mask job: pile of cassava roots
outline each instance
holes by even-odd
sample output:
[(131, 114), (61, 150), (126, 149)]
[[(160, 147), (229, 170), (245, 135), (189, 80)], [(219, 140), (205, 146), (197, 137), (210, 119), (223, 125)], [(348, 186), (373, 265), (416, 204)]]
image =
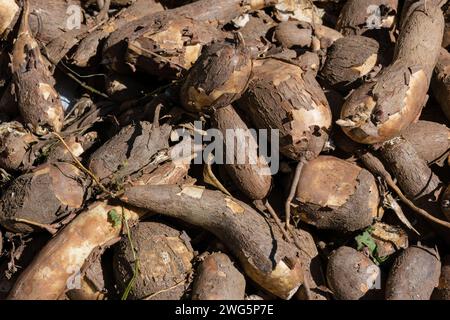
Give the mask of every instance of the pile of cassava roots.
[(441, 0), (0, 0), (0, 299), (99, 300), (378, 300), (450, 300), (450, 4)]

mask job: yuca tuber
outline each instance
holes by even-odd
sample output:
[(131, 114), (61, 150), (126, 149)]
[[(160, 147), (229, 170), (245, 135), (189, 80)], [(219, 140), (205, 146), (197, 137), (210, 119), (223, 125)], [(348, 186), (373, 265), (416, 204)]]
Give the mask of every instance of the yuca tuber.
[[(142, 222), (130, 230), (129, 237), (124, 237), (115, 249), (114, 262), (115, 278), (121, 293), (125, 291), (130, 281), (134, 281), (129, 297), (133, 299), (170, 300), (179, 300), (184, 294), (188, 276), (192, 268), (191, 262), (194, 255), (190, 240), (186, 234), (164, 224), (153, 222)], [(136, 264), (138, 264), (139, 271), (136, 277), (132, 280), (136, 269)]]
[(390, 271), (386, 285), (386, 300), (429, 300), (435, 287), (438, 286), (441, 269), (441, 261), (436, 250), (420, 246), (411, 246), (402, 253), (395, 261)]
[(39, 230), (45, 225), (53, 224), (75, 210), (82, 208), (84, 202), (86, 190), (90, 184), (90, 179), (80, 170), (75, 166), (69, 163), (59, 162), (61, 163), (48, 163), (38, 167), (30, 173), (26, 173), (16, 178), (8, 188), (2, 194), (0, 200), (1, 211), (0, 212), (0, 224), (11, 231), (24, 233)]
[(279, 23), (274, 32), (274, 39), (282, 46), (286, 48), (304, 48), (306, 47), (316, 51), (329, 48), (336, 40), (342, 38), (342, 34), (335, 30), (323, 25), (311, 25), (305, 22), (299, 21), (290, 20)]
[(207, 190), (201, 187), (188, 186), (184, 187), (174, 186), (139, 186), (126, 189), (122, 198), (124, 202), (147, 209), (152, 212), (180, 219), (184, 221), (201, 227), (211, 232), (223, 242), (239, 261), (246, 274), (261, 287), (267, 291), (283, 299), (289, 299), (297, 290), (303, 281), (303, 261), (299, 258), (300, 254), (295, 245), (284, 240), (278, 228), (264, 218), (249, 206), (220, 192)]
[(23, 118), (24, 123), (31, 126), (34, 131), (39, 134), (45, 133), (49, 130), (59, 132), (63, 125), (64, 111), (58, 94), (54, 88), (55, 81), (49, 70), (45, 58), (41, 55), (38, 42), (32, 36), (28, 21), (30, 13), (29, 0), (25, 0), (17, 39), (15, 40), (12, 52), (11, 65), (13, 77), (14, 91), (18, 104), (18, 108)]
[(314, 158), (321, 152), (328, 138), (328, 132), (331, 126), (332, 115), (323, 91), (311, 73), (305, 72), (298, 66), (274, 59), (270, 58), (254, 62), (253, 75), (247, 90), (238, 102), (241, 109), (248, 114), (255, 126), (259, 129), (278, 129), (280, 134), (280, 152), (286, 156), (295, 160)]
[(380, 270), (378, 266), (373, 263), (370, 258), (354, 249), (349, 247), (343, 246), (334, 251), (329, 258), (327, 269), (327, 282), (335, 297), (341, 300), (358, 300), (364, 296), (372, 287), (380, 274)]
[(446, 255), (442, 260), (442, 264), (441, 273), (440, 275), (439, 284), (434, 290), (432, 297), (433, 300), (450, 300), (450, 256)]
[[(200, 55), (203, 46), (209, 44), (214, 40), (223, 39), (225, 35), (218, 27), (245, 13), (278, 3), (282, 0), (257, 1), (227, 0), (200, 0), (181, 7), (154, 14), (147, 15), (120, 28), (111, 35), (106, 42), (104, 50), (104, 61), (109, 63), (113, 69), (124, 72), (138, 70), (144, 71), (162, 78), (176, 79), (185, 69), (190, 68)], [(125, 71), (122, 62), (123, 57), (128, 65)]]
[(41, 250), (30, 265), (23, 271), (7, 298), (13, 300), (55, 300), (62, 296), (71, 284), (80, 276), (80, 272), (86, 260), (96, 248), (106, 246), (112, 241), (121, 235), (122, 230), (122, 221), (127, 218), (129, 225), (133, 221), (137, 221), (141, 212), (118, 206), (109, 205), (104, 202), (96, 202), (80, 214)]
[(432, 82), (431, 86), (435, 97), (448, 119), (450, 120), (450, 53), (446, 50), (442, 48), (440, 52), (439, 58), (435, 69), (435, 73)]
[(246, 284), (244, 276), (234, 267), (233, 263), (227, 255), (222, 253), (214, 253), (207, 256), (197, 269), (197, 275), (193, 285), (192, 300), (243, 300), (245, 296), (245, 288)]
[(293, 205), (294, 211), (298, 213), (302, 220), (321, 229), (328, 229), (348, 232), (362, 229), (372, 224), (373, 220), (378, 217), (379, 208), (379, 193), (375, 179), (368, 171), (349, 162), (330, 156), (319, 156), (318, 158), (307, 163), (303, 168)]
[(361, 35), (369, 30), (382, 28), (385, 29), (389, 29), (393, 28), (398, 5), (398, 0), (348, 0), (345, 4), (340, 13), (337, 23), (337, 29), (346, 36), (351, 35)]
[(446, 159), (450, 150), (450, 129), (445, 125), (429, 121), (420, 120), (417, 122), (412, 124), (402, 133), (402, 137), (412, 145), (420, 158), (424, 160), (429, 164), (436, 163), (442, 165), (444, 160)]
[[(255, 200), (260, 200), (266, 198), (270, 191), (272, 183), (272, 178), (270, 174), (270, 169), (265, 159), (258, 156), (258, 144), (245, 123), (231, 105), (226, 107), (218, 109), (212, 116), (212, 122), (214, 127), (220, 130), (224, 138), (224, 149), (228, 146), (234, 146), (231, 151), (231, 155), (225, 149), (225, 155), (227, 159), (225, 166), (225, 170), (236, 186), (240, 190), (249, 198)], [(227, 136), (227, 130), (234, 130), (236, 137), (231, 137)], [(242, 146), (246, 146), (245, 152), (248, 152), (248, 156), (243, 157), (243, 151)], [(232, 156), (234, 157), (228, 161), (228, 157)]]
[(398, 135), (417, 119), (426, 101), (432, 73), (437, 61), (440, 49), (443, 31), (444, 21), (442, 12), (440, 8), (442, 1), (426, 1), (422, 0), (414, 3), (404, 14), (400, 34), (397, 42), (393, 63), (379, 73), (374, 81), (366, 83), (357, 89), (349, 96), (341, 110), (341, 119), (337, 122), (348, 136), (359, 143), (372, 144), (384, 142)]
[(0, 167), (8, 171), (18, 171), (31, 144), (37, 141), (37, 138), (27, 130), (18, 122), (0, 123)]
[(116, 135), (104, 144), (92, 154), (89, 160), (89, 168), (97, 178), (104, 183), (122, 184), (126, 178), (130, 178), (131, 175), (136, 174), (147, 165), (151, 165), (154, 156), (160, 152), (168, 149), (168, 142), (171, 130), (171, 126), (167, 125), (157, 126), (145, 121), (143, 121), (125, 127)]
[(239, 98), (246, 88), (250, 78), (253, 64), (249, 53), (242, 44), (215, 43), (207, 47), (191, 69), (180, 91), (181, 103), (188, 110), (192, 112), (206, 112), (227, 106)]
[(321, 71), (322, 77), (332, 86), (338, 89), (351, 89), (351, 85), (357, 80), (369, 74), (376, 65), (378, 61), (378, 56), (379, 46), (378, 42), (370, 38), (359, 36), (347, 36), (336, 41), (329, 49), (326, 62)]

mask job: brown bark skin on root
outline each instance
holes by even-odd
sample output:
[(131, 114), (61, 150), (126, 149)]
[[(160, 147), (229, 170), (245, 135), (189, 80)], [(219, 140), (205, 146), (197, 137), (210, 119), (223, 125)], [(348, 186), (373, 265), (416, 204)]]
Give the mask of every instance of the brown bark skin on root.
[(347, 36), (336, 41), (330, 48), (327, 55), (327, 59), (323, 68), (321, 71), (321, 75), (326, 79), (329, 84), (338, 89), (348, 89), (349, 85), (366, 75), (374, 68), (377, 63), (378, 59), (379, 43), (373, 39), (361, 36)]
[(435, 73), (432, 82), (432, 89), (435, 97), (445, 114), (450, 121), (450, 54), (446, 49), (441, 49), (438, 62), (435, 69)]
[(429, 300), (435, 287), (438, 286), (441, 269), (441, 262), (438, 253), (433, 249), (420, 246), (412, 246), (405, 250), (395, 261), (390, 271), (386, 285), (386, 300)]
[(188, 275), (192, 269), (192, 260), (195, 256), (188, 237), (185, 233), (164, 224), (155, 222), (140, 222), (137, 226), (131, 229), (130, 234), (133, 244), (131, 244), (128, 238), (124, 237), (115, 248), (114, 260), (113, 262), (115, 278), (121, 293), (126, 289), (133, 277), (133, 270), (135, 270), (135, 264), (139, 263), (139, 272), (130, 293), (129, 298), (138, 300), (142, 299), (157, 300), (180, 300), (184, 294)]
[(250, 118), (257, 129), (278, 129), (280, 134), (280, 153), (294, 160), (313, 159), (322, 151), (328, 138), (328, 132), (331, 126), (332, 117), (330, 108), (322, 89), (315, 79), (312, 73), (303, 71), (300, 67), (272, 58), (254, 61), (253, 77), (246, 92), (238, 102), (239, 106)]
[(75, 52), (71, 57), (72, 62), (79, 67), (88, 67), (91, 59), (97, 55), (101, 41), (105, 39), (113, 32), (131, 22), (148, 15), (164, 10), (163, 5), (155, 0), (137, 0), (128, 7), (122, 10), (117, 17), (112, 18), (98, 29), (89, 34), (81, 40)]
[(8, 171), (16, 171), (21, 167), (24, 157), (31, 143), (36, 142), (37, 138), (26, 129), (18, 122), (0, 123), (0, 167)]
[(327, 282), (335, 297), (340, 300), (358, 300), (364, 296), (375, 282), (380, 274), (380, 269), (372, 261), (372, 260), (363, 253), (352, 248), (343, 246), (339, 248), (330, 256), (327, 267)]
[(244, 300), (245, 296), (245, 290), (246, 284), (244, 276), (234, 267), (233, 263), (227, 255), (222, 253), (213, 253), (205, 258), (205, 259), (200, 265), (197, 270), (197, 276), (193, 285), (192, 300)]
[(429, 121), (419, 120), (418, 122), (412, 124), (402, 133), (402, 137), (411, 144), (421, 159), (425, 160), (430, 165), (435, 163), (441, 166), (443, 166), (450, 151), (450, 129), (445, 125)]
[(69, 163), (56, 163), (44, 164), (33, 171), (22, 175), (15, 179), (12, 183), (3, 193), (0, 199), (0, 224), (11, 231), (15, 232), (24, 233), (32, 232), (41, 229), (37, 225), (50, 225), (77, 209), (80, 209), (83, 205), (85, 197), (85, 193), (90, 183), (90, 179), (76, 167)]
[(448, 255), (442, 259), (442, 264), (441, 273), (439, 281), (439, 285), (437, 286), (433, 292), (432, 299), (433, 300), (446, 300), (446, 301), (450, 300), (450, 256)]
[(398, 0), (348, 0), (342, 9), (337, 22), (337, 28), (344, 36), (353, 35), (360, 35), (369, 30), (371, 16), (375, 13), (368, 11), (370, 6), (381, 8), (383, 6), (384, 15), (380, 19), (381, 27), (389, 29), (393, 26), (398, 5)]
[(28, 21), (29, 17), (29, 0), (25, 0), (21, 20), (21, 24), (18, 32), (18, 36), (14, 43), (12, 54), (12, 62), (11, 64), (13, 77), (14, 91), (18, 104), (19, 110), (23, 118), (24, 123), (30, 126), (32, 130), (38, 134), (46, 133), (49, 130), (58, 132), (62, 129), (63, 123), (64, 111), (58, 93), (54, 90), (55, 81), (48, 68), (48, 64), (43, 56), (41, 55), (39, 46), (36, 40), (32, 36)]
[(426, 203), (430, 200), (435, 202), (442, 190), (442, 183), (439, 178), (432, 171), (428, 166), (425, 160), (421, 159), (416, 151), (410, 143), (404, 139), (399, 137), (391, 140), (383, 144), (379, 151), (381, 158), (384, 162), (391, 173), (396, 179), (398, 185), (406, 196), (412, 200), (422, 203)]
[[(129, 72), (138, 69), (157, 76), (170, 79), (177, 78), (182, 71), (190, 68), (200, 55), (203, 46), (215, 40), (224, 38), (224, 33), (219, 31), (218, 27), (241, 15), (250, 11), (260, 9), (277, 3), (282, 0), (263, 0), (259, 1), (225, 0), (200, 0), (193, 3), (177, 8), (158, 13), (147, 15), (120, 28), (109, 36), (104, 48), (104, 58), (111, 66), (114, 71)], [(124, 68), (123, 61), (124, 57), (127, 64), (132, 67)]]
[[(230, 178), (232, 179), (236, 186), (241, 191), (252, 200), (260, 200), (266, 198), (270, 191), (272, 183), (272, 179), (268, 165), (264, 158), (258, 157), (257, 153), (258, 149), (258, 145), (245, 123), (231, 105), (226, 107), (218, 109), (213, 115), (212, 123), (214, 127), (221, 131), (224, 137), (224, 148), (234, 142), (233, 157), (234, 155), (233, 164), (226, 164), (225, 169)], [(247, 141), (248, 145), (249, 155), (253, 153), (257, 159), (250, 159), (250, 157), (245, 157), (245, 164), (237, 163), (242, 155), (238, 154), (239, 150), (238, 144), (246, 142)], [(227, 141), (227, 129), (233, 129), (238, 130), (237, 138), (232, 141)]]
[(427, 94), (433, 70), (436, 65), (441, 45), (444, 25), (444, 18), (438, 1), (427, 1), (425, 10), (425, 1), (421, 0), (413, 4), (405, 13), (402, 19), (402, 25), (395, 52), (393, 63), (377, 75), (376, 79), (363, 85), (352, 93), (345, 103), (341, 111), (341, 119), (337, 122), (348, 136), (357, 142), (367, 144), (381, 143), (398, 135), (417, 119), (427, 99)]
[(234, 44), (226, 43), (216, 43), (207, 47), (191, 69), (181, 89), (180, 94), (181, 102), (184, 108), (191, 112), (206, 112), (225, 107), (237, 100), (246, 89), (252, 72), (253, 63), (250, 57), (250, 53), (243, 45), (238, 43)]
[(157, 126), (145, 121), (130, 125), (122, 129), (117, 135), (113, 137), (91, 155), (88, 165), (93, 174), (104, 183), (122, 183), (123, 180), (138, 172), (147, 165), (151, 163), (153, 157), (160, 151), (168, 149), (168, 143), (171, 130), (171, 126), (167, 125)]
[(375, 179), (370, 172), (351, 163), (331, 156), (321, 156), (309, 162), (304, 166), (297, 189), (294, 204), (294, 209), (299, 215), (302, 220), (321, 229), (336, 230), (346, 232), (359, 230), (371, 225), (374, 219), (378, 217), (379, 195)]
[[(96, 202), (87, 209), (61, 231), (41, 250), (30, 265), (24, 271), (18, 279), (7, 298), (11, 300), (55, 300), (62, 296), (70, 284), (79, 273), (89, 255), (97, 248), (107, 244), (121, 235), (123, 219), (127, 219), (129, 224), (138, 220), (141, 212), (118, 206), (109, 205), (104, 202)], [(114, 221), (120, 221), (117, 225), (111, 218), (112, 209), (116, 215)]]
[(288, 299), (293, 296), (303, 281), (303, 262), (300, 258), (300, 251), (292, 244), (285, 241), (280, 233), (278, 228), (270, 223), (254, 210), (246, 204), (227, 196), (220, 192), (207, 190), (201, 187), (189, 186), (184, 187), (176, 186), (144, 186), (142, 187), (132, 187), (125, 190), (122, 200), (127, 203), (146, 209), (152, 212), (179, 219), (183, 221), (203, 228), (211, 232), (227, 245), (229, 249), (238, 260), (248, 276), (265, 290), (283, 299)]

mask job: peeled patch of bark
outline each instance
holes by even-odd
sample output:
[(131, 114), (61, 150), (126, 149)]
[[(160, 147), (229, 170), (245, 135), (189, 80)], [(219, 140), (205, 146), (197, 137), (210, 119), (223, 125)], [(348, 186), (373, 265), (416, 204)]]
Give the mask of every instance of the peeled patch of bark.
[(6, 228), (14, 232), (20, 232), (24, 233), (36, 231), (36, 227), (18, 220), (21, 219), (41, 224), (51, 224), (62, 218), (71, 212), (82, 207), (85, 196), (85, 192), (89, 184), (89, 178), (77, 168), (73, 165), (68, 163), (55, 163), (51, 164), (45, 164), (37, 168), (32, 173), (27, 173), (15, 179), (11, 185), (5, 190), (0, 199), (1, 208), (0, 217), (0, 223)]
[(64, 111), (58, 93), (54, 90), (55, 81), (48, 68), (45, 58), (41, 55), (38, 43), (32, 36), (28, 21), (29, 17), (29, 6), (28, 1), (25, 1), (21, 24), (18, 36), (14, 43), (12, 54), (12, 79), (14, 87), (14, 91), (18, 105), (19, 110), (25, 123), (30, 126), (37, 134), (42, 134), (49, 130), (59, 132), (63, 125)]
[[(258, 146), (257, 142), (242, 119), (232, 106), (227, 106), (216, 111), (213, 115), (212, 120), (214, 127), (221, 131), (224, 138), (224, 143), (225, 157), (227, 157), (227, 146), (234, 145), (233, 151), (233, 164), (225, 164), (225, 170), (238, 188), (247, 196), (251, 199), (264, 199), (270, 191), (272, 183), (270, 169), (265, 159), (258, 156)], [(243, 157), (240, 153), (239, 146), (248, 145), (246, 149), (249, 155), (253, 154), (254, 157), (247, 156)], [(236, 139), (228, 139), (227, 134), (227, 130), (236, 130)], [(237, 163), (244, 158), (244, 163)]]
[[(58, 233), (38, 254), (31, 264), (26, 268), (17, 281), (8, 297), (11, 300), (56, 300), (73, 284), (86, 260), (96, 248), (104, 246), (121, 235), (123, 219), (127, 219), (129, 224), (138, 220), (142, 212), (118, 206), (113, 206), (103, 202), (96, 202), (79, 215), (67, 226)], [(112, 210), (116, 216), (114, 221), (110, 218)], [(120, 221), (118, 225), (115, 221)]]
[(450, 129), (445, 125), (434, 122), (419, 120), (418, 122), (412, 124), (403, 132), (402, 137), (410, 143), (414, 148), (419, 156), (429, 164), (436, 163), (443, 166), (450, 150)]
[(244, 276), (234, 267), (233, 263), (228, 256), (222, 253), (213, 253), (205, 258), (205, 259), (200, 265), (197, 270), (197, 276), (193, 285), (192, 300), (243, 300), (245, 296), (245, 287), (246, 285)]
[(142, 186), (127, 188), (121, 200), (135, 206), (144, 208), (152, 212), (176, 218), (191, 224), (201, 227), (217, 236), (229, 249), (238, 260), (246, 274), (261, 287), (265, 290), (283, 299), (288, 299), (293, 296), (303, 281), (303, 274), (304, 262), (301, 258), (301, 254), (294, 244), (286, 242), (277, 227), (268, 221), (246, 204), (216, 191), (207, 190), (201, 187), (189, 186), (182, 187), (181, 186)]
[[(152, 222), (141, 222), (136, 227), (131, 230), (131, 238), (133, 242), (132, 246), (126, 236), (115, 249), (114, 264), (115, 277), (121, 293), (125, 290), (133, 276), (133, 271), (135, 267), (135, 263), (139, 263), (139, 273), (130, 293), (130, 298), (135, 299), (144, 299), (152, 295), (152, 300), (178, 300), (183, 296), (185, 289), (185, 282), (192, 267), (191, 262), (194, 256), (192, 247), (186, 234), (164, 224)], [(136, 254), (138, 262), (134, 260), (134, 254)], [(134, 246), (136, 252), (131, 251)], [(165, 290), (171, 288), (171, 290)]]
[(440, 278), (439, 280), (439, 284), (435, 289), (433, 293), (432, 298), (434, 300), (450, 300), (450, 256), (447, 256), (443, 258)]
[[(200, 55), (203, 46), (209, 44), (212, 40), (224, 39), (224, 33), (218, 30), (218, 27), (245, 13), (278, 3), (279, 0), (262, 1), (220, 0), (200, 0), (184, 6), (158, 13), (148, 15), (130, 23), (114, 32), (107, 40), (104, 51), (104, 57), (114, 70), (124, 72), (129, 72), (137, 69), (167, 79), (177, 78), (184, 69), (189, 69)], [(121, 63), (124, 56), (128, 66), (127, 71)]]
[(139, 172), (141, 169), (150, 164), (156, 154), (161, 151), (168, 149), (168, 144), (171, 128), (168, 124), (160, 127), (155, 127), (149, 122), (142, 121), (138, 123), (129, 125), (121, 130), (117, 135), (113, 137), (92, 154), (89, 161), (89, 168), (103, 183), (121, 183), (132, 175)]
[(401, 249), (406, 249), (408, 246), (408, 235), (402, 228), (386, 224), (387, 223), (377, 222), (371, 228), (370, 234), (374, 241), (377, 246), (377, 254), (379, 258), (385, 258), (390, 256), (396, 252)]
[[(369, 30), (369, 26), (373, 25), (372, 22), (377, 23), (381, 23), (380, 27), (388, 29), (393, 28), (398, 5), (398, 0), (348, 0), (345, 4), (341, 11), (337, 24), (337, 29), (342, 32), (343, 35), (360, 35)], [(375, 16), (373, 11), (369, 11), (369, 7), (375, 9), (380, 7), (382, 15), (381, 17)], [(373, 18), (379, 18), (379, 21), (372, 21)]]
[(427, 99), (427, 93), (433, 70), (438, 58), (442, 38), (444, 22), (442, 11), (437, 3), (428, 3), (426, 12), (424, 1), (419, 1), (412, 6), (411, 10), (407, 10), (397, 44), (393, 63), (381, 72), (373, 82), (366, 83), (351, 94), (344, 105), (341, 112), (341, 119), (337, 122), (348, 136), (359, 143), (372, 144), (384, 142), (398, 135), (417, 119)]
[(344, 88), (366, 75), (374, 68), (377, 63), (378, 59), (379, 43), (373, 39), (361, 36), (347, 36), (336, 41), (329, 49), (326, 62), (320, 74), (333, 86), (340, 88)]
[(313, 158), (321, 152), (328, 138), (328, 132), (331, 126), (332, 115), (323, 91), (311, 72), (305, 72), (298, 66), (270, 58), (254, 62), (253, 77), (246, 92), (238, 102), (240, 107), (251, 119), (257, 129), (278, 129), (280, 134), (280, 152), (286, 156), (296, 160), (304, 158)]
[(432, 85), (431, 85), (435, 98), (438, 102), (448, 119), (450, 120), (450, 54), (446, 49), (441, 49), (438, 62), (437, 63), (434, 76), (432, 80)]
[(361, 298), (368, 292), (375, 282), (380, 274), (380, 269), (364, 254), (352, 248), (343, 246), (338, 249), (330, 256), (327, 267), (327, 278), (328, 284), (335, 297), (340, 300), (358, 300)]
[(302, 220), (321, 229), (327, 229), (347, 232), (362, 229), (372, 224), (373, 220), (378, 217), (379, 195), (377, 185), (374, 177), (366, 170), (343, 160), (329, 156), (321, 156), (309, 162), (304, 166), (297, 190), (293, 210), (297, 212)]
[(14, 24), (18, 16), (19, 10), (20, 9), (15, 0), (5, 0), (0, 3), (0, 38), (4, 38), (6, 37), (8, 32), (14, 27)]
[(37, 138), (27, 130), (18, 122), (11, 122), (9, 123), (2, 123), (0, 126), (0, 167), (8, 171), (15, 171), (19, 169), (29, 148), (31, 143), (35, 142)]
[(237, 100), (246, 89), (251, 75), (253, 64), (248, 51), (242, 46), (238, 44), (216, 43), (206, 48), (195, 64), (191, 69), (181, 89), (180, 95), (182, 105), (188, 110), (192, 112), (205, 112), (220, 108), (225, 107)]
[(441, 263), (437, 252), (433, 249), (416, 246), (412, 246), (404, 251), (395, 261), (389, 274), (386, 285), (386, 300), (429, 300), (435, 287), (438, 287), (441, 268)]

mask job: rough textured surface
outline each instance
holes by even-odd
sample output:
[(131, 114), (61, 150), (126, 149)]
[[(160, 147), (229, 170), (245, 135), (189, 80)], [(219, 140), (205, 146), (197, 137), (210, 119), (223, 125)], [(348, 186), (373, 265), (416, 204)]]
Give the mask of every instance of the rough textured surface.
[(328, 156), (321, 156), (316, 159), (307, 163), (303, 169), (298, 186), (293, 210), (297, 212), (302, 220), (319, 228), (343, 231), (355, 231), (369, 226), (378, 215), (379, 195), (375, 179), (368, 171), (353, 164), (337, 158)]
[(290, 158), (297, 160), (314, 158), (321, 152), (328, 138), (328, 132), (331, 126), (332, 115), (325, 96), (320, 86), (315, 79), (312, 73), (303, 71), (300, 67), (272, 58), (254, 62), (253, 77), (246, 92), (238, 102), (240, 107), (251, 119), (257, 129), (278, 129), (280, 136), (280, 152)]
[[(133, 272), (136, 263), (139, 263), (139, 273), (135, 281), (129, 297), (133, 299), (170, 300), (178, 300), (183, 296), (188, 275), (192, 268), (191, 261), (194, 257), (192, 248), (186, 234), (164, 224), (153, 222), (141, 222), (131, 230), (132, 245), (127, 237), (124, 237), (115, 249), (114, 262), (114, 266), (115, 278), (121, 293), (126, 289), (133, 276)], [(133, 256), (136, 254), (137, 261)], [(135, 252), (132, 249), (134, 246)]]
[(374, 13), (369, 10), (370, 5), (373, 8), (380, 7), (382, 8), (380, 20), (374, 21), (374, 23), (380, 23), (382, 28), (391, 28), (393, 24), (398, 4), (398, 0), (348, 0), (345, 4), (341, 11), (337, 24), (337, 29), (345, 35), (360, 35), (368, 30), (368, 21), (371, 22), (370, 18)]
[(20, 27), (18, 36), (14, 43), (11, 61), (12, 77), (16, 99), (18, 103), (18, 108), (22, 116), (24, 122), (32, 128), (37, 134), (42, 134), (49, 130), (58, 131), (62, 129), (63, 123), (64, 111), (58, 93), (54, 90), (55, 81), (48, 68), (47, 61), (41, 54), (38, 42), (33, 37), (28, 23), (29, 15), (29, 4), (27, 0), (22, 14)]
[(447, 126), (434, 122), (421, 120), (412, 124), (403, 132), (402, 137), (406, 140), (413, 146), (419, 157), (429, 163), (437, 163), (443, 166), (443, 162), (447, 158), (450, 150), (450, 130)]
[(245, 287), (246, 285), (244, 276), (236, 269), (228, 256), (222, 253), (214, 253), (205, 258), (205, 259), (200, 265), (197, 270), (197, 276), (194, 282), (192, 296), (192, 300), (243, 300), (245, 296)]
[(144, 208), (156, 213), (176, 218), (208, 230), (220, 239), (228, 248), (238, 260), (246, 275), (267, 291), (281, 298), (288, 299), (293, 296), (303, 281), (303, 270), (305, 262), (301, 258), (301, 254), (294, 244), (286, 242), (280, 233), (279, 229), (246, 204), (216, 191), (212, 191), (196, 186), (140, 186), (128, 188), (121, 199), (134, 206)]
[(346, 101), (341, 112), (341, 119), (337, 122), (348, 136), (359, 143), (372, 144), (384, 142), (398, 135), (417, 119), (427, 99), (427, 93), (433, 70), (437, 62), (441, 45), (444, 23), (443, 14), (437, 1), (428, 1), (426, 12), (424, 8), (426, 2), (422, 0), (412, 5), (404, 14), (402, 18), (403, 22), (397, 43), (393, 63), (381, 71), (374, 81), (366, 83), (353, 92)]
[[(20, 276), (9, 295), (7, 299), (16, 300), (55, 300), (62, 296), (70, 284), (74, 284), (86, 260), (96, 248), (104, 246), (121, 235), (122, 229), (122, 219), (127, 219), (129, 224), (137, 220), (142, 212), (136, 211), (119, 206), (113, 206), (103, 202), (96, 202), (84, 211), (45, 246), (38, 254), (33, 261)], [(118, 224), (113, 221), (111, 215), (112, 210), (117, 216)]]
[(106, 183), (110, 182), (120, 184), (131, 175), (138, 172), (151, 162), (153, 157), (159, 152), (168, 149), (168, 142), (171, 130), (170, 125), (164, 125), (160, 127), (155, 127), (149, 122), (142, 121), (125, 127), (117, 134), (95, 151), (90, 158), (89, 163), (89, 169), (101, 180)]
[(22, 163), (24, 157), (32, 142), (34, 142), (38, 139), (27, 130), (18, 122), (12, 122), (8, 123), (4, 123), (0, 124), (0, 167), (8, 171), (13, 171), (18, 170)]
[(191, 69), (181, 89), (180, 96), (182, 105), (188, 110), (192, 112), (197, 112), (201, 111), (206, 112), (225, 107), (237, 100), (246, 89), (252, 72), (253, 63), (250, 57), (250, 52), (244, 46), (239, 44), (217, 43), (207, 47)]
[(437, 252), (432, 249), (423, 247), (413, 246), (404, 251), (395, 261), (389, 274), (386, 285), (386, 299), (391, 300), (429, 300), (434, 289), (438, 286), (441, 269), (441, 263)]
[(327, 267), (327, 278), (328, 284), (334, 295), (337, 299), (344, 300), (357, 300), (363, 297), (373, 285), (377, 279), (380, 273), (380, 269), (365, 255), (352, 248), (343, 246), (338, 249), (330, 256)]
[(379, 43), (373, 39), (361, 36), (349, 36), (336, 40), (334, 43), (329, 49), (326, 62), (320, 74), (328, 81), (328, 83), (337, 88), (344, 88), (366, 75), (374, 68), (377, 63), (378, 59)]
[(248, 197), (255, 200), (264, 199), (268, 194), (271, 188), (272, 182), (272, 177), (270, 173), (270, 169), (267, 164), (265, 158), (245, 157), (243, 163), (239, 163), (242, 157), (242, 149), (238, 150), (247, 142), (248, 148), (245, 150), (252, 150), (257, 157), (258, 146), (257, 142), (248, 130), (247, 126), (232, 106), (227, 106), (216, 111), (213, 116), (213, 126), (220, 130), (224, 137), (224, 142), (225, 156), (227, 156), (226, 146), (232, 143), (227, 137), (226, 129), (231, 129), (242, 130), (236, 134), (236, 139), (233, 139), (234, 143), (233, 154), (233, 164), (226, 164), (225, 169), (230, 177), (238, 188)]
[(68, 163), (54, 163), (52, 164), (45, 164), (39, 167), (32, 172), (24, 174), (13, 181), (13, 183), (5, 190), (0, 199), (1, 210), (0, 213), (0, 223), (5, 227), (14, 232), (28, 232), (35, 231), (37, 227), (18, 221), (21, 219), (40, 224), (51, 224), (62, 218), (71, 212), (82, 207), (85, 197), (85, 192), (90, 183), (89, 178), (77, 168), (73, 165)]

